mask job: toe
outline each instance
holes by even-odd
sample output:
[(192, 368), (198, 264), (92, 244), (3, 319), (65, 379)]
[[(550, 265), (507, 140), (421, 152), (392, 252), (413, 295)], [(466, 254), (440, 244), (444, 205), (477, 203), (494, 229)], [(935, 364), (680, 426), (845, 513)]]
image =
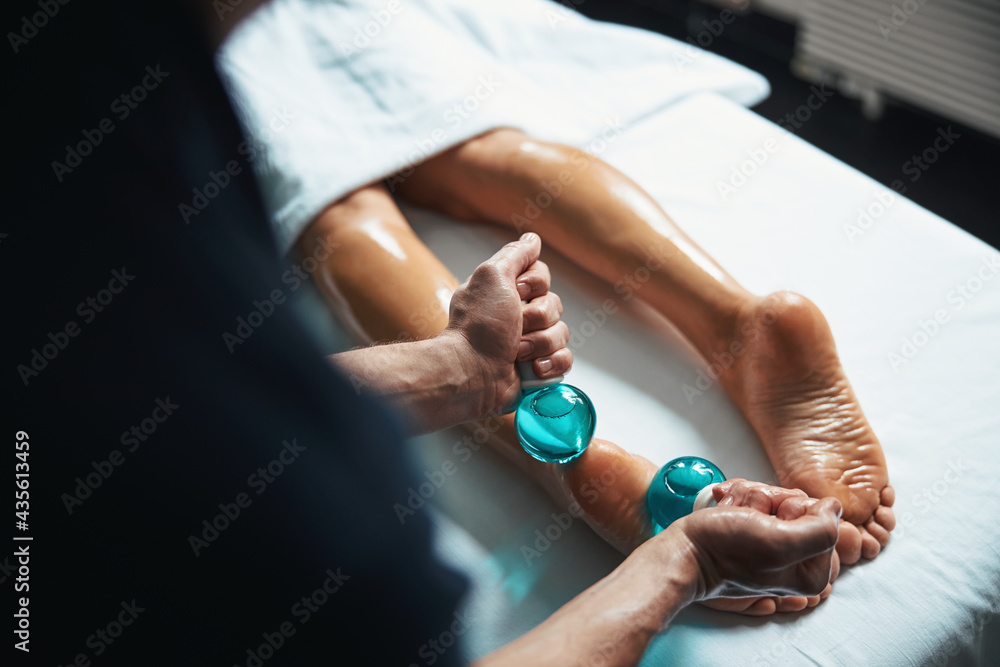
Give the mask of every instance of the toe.
[(842, 520), (840, 523), (840, 528), (836, 550), (839, 556), (840, 560), (843, 564), (852, 564), (857, 562), (861, 557), (862, 542), (861, 535), (857, 526), (846, 521)]
[(744, 613), (753, 604), (761, 598), (715, 598), (707, 600), (701, 602), (701, 604), (709, 608), (721, 611), (735, 613)]
[(889, 532), (874, 519), (865, 524), (865, 528), (872, 537), (878, 542), (880, 549), (886, 547), (889, 542), (890, 538)]
[(812, 608), (818, 605), (824, 598), (821, 593), (821, 595), (813, 596), (808, 598), (807, 607)]
[(870, 519), (873, 512), (873, 508), (877, 507), (879, 503), (880, 494), (873, 489), (864, 489), (862, 490), (850, 490), (846, 493), (840, 493), (846, 498), (839, 498), (843, 505), (843, 518), (857, 525), (861, 525)]
[(881, 549), (879, 542), (863, 526), (859, 526), (858, 531), (861, 536), (861, 553), (862, 557), (868, 560), (874, 559), (879, 553)]
[(702, 601), (702, 605), (716, 610), (754, 616), (762, 616), (774, 614), (778, 609), (778, 601), (785, 598), (764, 597), (752, 598), (719, 598)]
[(895, 498), (895, 489), (890, 485), (886, 485), (882, 490), (880, 496), (881, 506), (890, 507), (894, 504)]
[(766, 597), (764, 598), (760, 598), (748, 607), (741, 613), (754, 616), (762, 616), (774, 614), (777, 608), (776, 598)]
[(784, 597), (776, 598), (776, 602), (775, 606), (777, 612), (782, 613), (798, 612), (806, 608), (808, 604), (808, 598), (801, 596), (788, 596)]
[(874, 517), (874, 521), (887, 531), (891, 531), (895, 528), (896, 522), (894, 512), (891, 507), (883, 505), (876, 510)]

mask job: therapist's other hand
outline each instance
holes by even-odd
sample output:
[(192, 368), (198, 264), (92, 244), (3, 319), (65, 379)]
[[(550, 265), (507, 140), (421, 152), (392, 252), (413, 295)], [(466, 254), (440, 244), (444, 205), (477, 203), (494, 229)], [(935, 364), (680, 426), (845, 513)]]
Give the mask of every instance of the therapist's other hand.
[(719, 506), (751, 507), (767, 514), (776, 514), (781, 504), (786, 500), (793, 498), (809, 498), (805, 492), (797, 489), (790, 489), (747, 480), (742, 478), (734, 478), (718, 484), (713, 489), (713, 495)]
[(572, 353), (566, 346), (569, 336), (568, 327), (561, 321), (562, 305), (557, 294), (550, 292), (551, 276), (547, 266), (539, 260), (542, 239), (535, 233), (526, 233), (517, 241), (508, 244), (476, 269), (470, 278), (456, 290), (451, 300), (448, 326), (441, 335), (458, 341), (463, 364), (473, 382), (482, 382), (481, 391), (470, 391), (470, 419), (478, 419), (510, 409), (520, 395), (520, 382), (514, 361), (532, 361), (535, 374), (544, 379), (567, 373), (572, 365)]
[(835, 576), (835, 553), (842, 507), (835, 498), (813, 499), (791, 494), (773, 505), (773, 514), (733, 503), (696, 512), (675, 522), (664, 534), (674, 532), (686, 549), (698, 572), (693, 592), (695, 601), (725, 597), (784, 596), (814, 596), (823, 592)]

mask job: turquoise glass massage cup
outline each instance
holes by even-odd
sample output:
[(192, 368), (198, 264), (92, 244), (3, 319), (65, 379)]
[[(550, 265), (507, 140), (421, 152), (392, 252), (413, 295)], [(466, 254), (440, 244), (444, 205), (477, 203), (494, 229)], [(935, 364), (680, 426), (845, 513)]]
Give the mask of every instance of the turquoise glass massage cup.
[(698, 510), (714, 506), (716, 502), (713, 493), (714, 486), (726, 480), (725, 476), (716, 465), (705, 459), (694, 456), (683, 456), (670, 461), (658, 471), (651, 484), (647, 494), (647, 504), (654, 522), (654, 529), (657, 534), (677, 519)]
[(590, 444), (596, 424), (596, 412), (592, 403), (585, 393), (577, 388), (562, 382), (563, 376), (542, 380), (537, 377), (532, 368), (532, 362), (518, 362), (523, 396), (517, 408), (515, 419), (516, 432), (521, 445), (532, 457), (545, 462), (566, 463), (578, 457)]
[[(596, 411), (589, 397), (578, 388), (562, 382), (563, 376), (542, 380), (533, 372), (532, 361), (517, 363), (521, 378), (522, 396), (515, 417), (516, 432), (521, 446), (533, 457), (544, 462), (564, 464), (580, 456), (590, 444), (596, 425)], [(686, 456), (671, 460), (656, 473), (647, 493), (647, 504), (654, 520), (655, 533), (659, 533), (674, 521), (690, 513), (716, 504), (712, 491), (715, 485), (726, 480), (725, 476), (716, 465), (700, 457)]]

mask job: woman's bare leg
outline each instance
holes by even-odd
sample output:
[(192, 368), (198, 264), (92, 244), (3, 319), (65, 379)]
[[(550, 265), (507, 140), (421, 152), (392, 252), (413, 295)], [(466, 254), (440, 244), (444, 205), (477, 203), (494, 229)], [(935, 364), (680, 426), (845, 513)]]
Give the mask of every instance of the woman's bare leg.
[[(325, 210), (302, 235), (295, 250), (301, 255), (310, 255), (318, 243), (335, 250), (318, 271), (320, 288), (335, 310), (362, 340), (383, 341), (434, 336), (448, 323), (448, 302), (458, 281), (418, 239), (384, 187), (373, 186), (357, 190)], [(658, 466), (607, 441), (596, 439), (576, 461), (560, 466), (542, 463), (528, 456), (518, 444), (511, 416), (497, 417), (486, 424), (472, 425), (480, 437), (492, 433), (485, 445), (493, 448), (541, 486), (560, 504), (578, 505), (586, 522), (608, 542), (626, 554), (652, 535), (652, 524), (645, 506), (645, 494)], [(794, 596), (711, 601), (711, 607), (756, 615), (799, 610), (816, 604), (830, 593), (830, 587), (820, 595), (809, 598)]]
[[(319, 288), (341, 318), (360, 339), (377, 342), (433, 337), (447, 326), (450, 298), (459, 282), (417, 237), (383, 186), (369, 186), (352, 193), (325, 210), (300, 237), (295, 251), (307, 257), (318, 244), (335, 249), (317, 271)], [(475, 436), (469, 447), (487, 446), (493, 448), (564, 505), (568, 497), (578, 497), (587, 519), (607, 541), (626, 553), (652, 535), (652, 526), (643, 505), (627, 504), (621, 500), (645, 491), (656, 469), (651, 462), (637, 459), (610, 443), (595, 444), (570, 466), (575, 475), (563, 480), (567, 468), (543, 463), (529, 456), (518, 443), (511, 414), (470, 425)], [(581, 487), (611, 467), (620, 473), (596, 503), (593, 494), (574, 493), (568, 489)]]
[(829, 326), (819, 309), (806, 298), (785, 291), (761, 297), (750, 294), (689, 239), (640, 187), (605, 162), (576, 149), (534, 140), (516, 130), (502, 129), (479, 136), (418, 166), (410, 175), (390, 181), (401, 199), (463, 219), (489, 221), (539, 233), (545, 242), (607, 282), (621, 285), (642, 275), (650, 277), (636, 293), (671, 320), (707, 361), (716, 363), (722, 372), (719, 382), (752, 424), (784, 486), (802, 489), (814, 497), (833, 496), (843, 503), (845, 520), (839, 552), (844, 562), (853, 563), (860, 557), (873, 558), (887, 542), (895, 521), (891, 508), (894, 498), (881, 449), (842, 370)]
[[(360, 341), (379, 342), (429, 338), (443, 331), (447, 324), (450, 299), (459, 282), (416, 236), (383, 186), (368, 186), (352, 193), (325, 210), (299, 238), (295, 251), (306, 257), (321, 244), (335, 249), (317, 272), (317, 285), (342, 321)], [(530, 457), (517, 446), (510, 417), (500, 417), (483, 427), (488, 431), (497, 431), (491, 443), (532, 479), (545, 485), (550, 478), (546, 466)]]

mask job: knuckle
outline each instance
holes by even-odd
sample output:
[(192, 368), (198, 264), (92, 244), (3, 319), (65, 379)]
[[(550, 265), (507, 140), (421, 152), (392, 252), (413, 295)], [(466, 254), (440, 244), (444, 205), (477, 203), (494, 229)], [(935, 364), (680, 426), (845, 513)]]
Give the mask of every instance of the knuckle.
[(568, 325), (564, 321), (560, 320), (554, 327), (554, 334), (559, 342), (561, 347), (564, 347), (568, 342), (570, 333)]
[(550, 299), (545, 298), (540, 309), (540, 320), (546, 326), (551, 326), (555, 321), (553, 306)]
[(474, 271), (470, 279), (469, 284), (470, 285), (475, 282), (492, 282), (498, 274), (499, 270), (494, 260), (491, 259), (479, 265)]
[(561, 299), (558, 294), (550, 292), (549, 294), (552, 298), (554, 305), (556, 313), (561, 317), (563, 310), (563, 305)]

